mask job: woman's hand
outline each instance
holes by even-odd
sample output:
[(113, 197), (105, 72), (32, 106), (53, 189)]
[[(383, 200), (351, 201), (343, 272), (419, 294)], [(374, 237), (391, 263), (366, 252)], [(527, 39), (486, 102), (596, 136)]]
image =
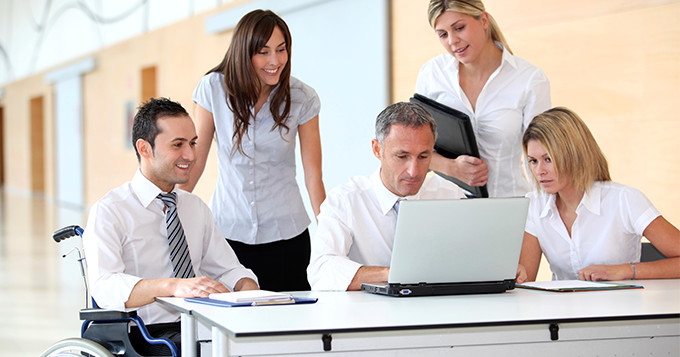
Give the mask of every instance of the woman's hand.
[(517, 284), (521, 284), (527, 281), (528, 275), (524, 266), (520, 264), (519, 263), (517, 271), (515, 281)]
[(458, 178), (462, 181), (471, 186), (482, 186), (486, 184), (488, 180), (488, 172), (489, 174), (488, 165), (482, 159), (466, 155), (461, 155), (454, 159), (453, 159), (458, 171)]
[(598, 281), (603, 280), (612, 281), (632, 279), (633, 271), (631, 264), (622, 264), (618, 265), (592, 265), (578, 271), (579, 280), (594, 281)]
[(461, 155), (454, 159), (449, 159), (435, 152), (430, 165), (430, 169), (458, 179), (471, 186), (482, 186), (486, 184), (488, 180), (488, 165), (482, 159), (466, 155)]

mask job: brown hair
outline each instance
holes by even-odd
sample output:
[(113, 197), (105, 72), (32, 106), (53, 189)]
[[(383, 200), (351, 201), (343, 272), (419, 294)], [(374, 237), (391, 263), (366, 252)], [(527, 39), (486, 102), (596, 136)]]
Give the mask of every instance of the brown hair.
[[(436, 20), (440, 15), (446, 11), (452, 11), (471, 16), (478, 20), (484, 12), (486, 12), (483, 2), (479, 0), (430, 0), (428, 8), (428, 19), (430, 24), (433, 28)], [(504, 47), (509, 53), (513, 53), (494, 18), (487, 11), (489, 22), (489, 35), (493, 41), (502, 43)]]
[[(567, 176), (575, 189), (586, 192), (595, 181), (611, 181), (607, 160), (587, 126), (577, 114), (565, 107), (555, 107), (535, 116), (524, 133), (522, 140), (523, 148), (526, 156), (528, 143), (531, 140), (535, 140), (542, 145), (553, 162), (558, 177)], [(534, 176), (534, 181), (540, 190), (539, 184)]]
[(242, 17), (236, 26), (228, 49), (221, 63), (212, 69), (208, 73), (218, 72), (224, 75), (225, 86), (226, 90), (225, 94), (227, 105), (234, 115), (234, 127), (232, 155), (237, 151), (245, 155), (242, 146), (242, 140), (247, 131), (253, 117), (252, 108), (257, 102), (261, 88), (261, 84), (251, 63), (252, 56), (265, 46), (277, 26), (284, 36), (288, 60), (281, 73), (279, 83), (271, 99), (270, 110), (275, 123), (272, 129), (289, 130), (286, 121), (289, 115), (291, 103), (290, 86), (292, 38), (287, 25), (280, 17), (270, 10), (257, 10), (250, 12)]

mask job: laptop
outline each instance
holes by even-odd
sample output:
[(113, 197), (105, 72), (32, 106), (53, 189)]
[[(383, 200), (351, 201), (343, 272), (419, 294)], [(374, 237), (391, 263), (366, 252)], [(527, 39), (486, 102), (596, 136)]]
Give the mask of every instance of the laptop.
[(388, 282), (375, 284), (362, 283), (362, 290), (366, 292), (394, 296), (417, 296), (498, 293), (513, 289), (522, 243), (529, 201), (524, 197), (449, 200), (407, 200), (400, 203), (389, 273)]
[[(470, 119), (465, 113), (449, 107), (417, 93), (410, 100), (410, 102), (419, 104), (425, 108), (434, 118), (437, 124), (437, 139), (435, 143), (435, 150), (444, 157), (451, 158), (455, 158), (460, 155), (467, 155), (479, 158), (480, 157), (475, 135)], [(489, 197), (486, 185), (482, 186), (470, 186), (456, 178), (437, 172), (437, 174), (450, 181), (454, 182), (465, 191), (467, 196), (473, 198), (484, 198)]]

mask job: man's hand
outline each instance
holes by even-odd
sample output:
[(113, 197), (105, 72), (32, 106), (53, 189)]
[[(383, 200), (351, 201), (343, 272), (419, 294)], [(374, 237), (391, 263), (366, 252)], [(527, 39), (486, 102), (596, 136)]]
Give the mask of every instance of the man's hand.
[(385, 282), (388, 280), (389, 272), (389, 267), (361, 266), (358, 270), (347, 288), (348, 291), (354, 291), (361, 290), (361, 283), (372, 283)]
[(207, 297), (213, 293), (223, 293), (230, 292), (223, 284), (208, 277), (195, 277), (197, 278), (183, 279), (173, 279), (173, 283), (172, 296), (179, 297)]

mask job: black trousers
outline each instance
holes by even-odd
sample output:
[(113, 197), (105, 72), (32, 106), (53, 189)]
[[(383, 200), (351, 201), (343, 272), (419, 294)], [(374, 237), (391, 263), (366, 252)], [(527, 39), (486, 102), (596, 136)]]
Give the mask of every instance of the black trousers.
[(250, 269), (256, 274), (261, 289), (275, 291), (298, 291), (311, 290), (307, 278), (306, 269), (309, 264), (311, 251), (311, 246), (309, 233), (307, 229), (299, 235), (291, 239), (262, 244), (251, 245), (227, 239), (227, 241), (235, 252), (241, 264)]
[[(130, 339), (136, 351), (142, 355), (149, 356), (171, 356), (170, 350), (164, 345), (151, 345), (146, 342), (143, 337), (137, 326), (133, 325), (130, 328)], [(171, 340), (176, 346), (181, 354), (181, 329), (180, 322), (175, 322), (171, 323), (163, 323), (146, 325), (147, 329), (152, 337), (157, 338), (165, 338)]]

